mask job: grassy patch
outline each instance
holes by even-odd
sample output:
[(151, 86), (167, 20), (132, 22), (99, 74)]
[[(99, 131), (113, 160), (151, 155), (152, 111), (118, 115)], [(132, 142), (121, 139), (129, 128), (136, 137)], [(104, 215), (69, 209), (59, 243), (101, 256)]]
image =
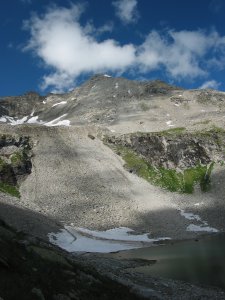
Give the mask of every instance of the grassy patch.
[(20, 194), (18, 188), (12, 185), (11, 185), (1, 182), (0, 183), (0, 190), (1, 192), (9, 194), (18, 198), (20, 198)]
[(0, 171), (5, 167), (6, 163), (0, 156)]
[(16, 152), (14, 153), (10, 156), (10, 159), (13, 166), (18, 166), (23, 160), (23, 156), (21, 152)]
[(151, 165), (144, 159), (139, 156), (133, 151), (124, 147), (118, 146), (116, 150), (122, 157), (126, 163), (125, 166), (127, 169), (135, 173), (146, 180), (155, 185), (166, 189), (172, 192), (189, 193), (193, 193), (195, 184), (199, 184), (202, 191), (208, 191), (210, 187), (210, 177), (213, 167), (213, 163), (209, 167), (200, 165), (196, 166), (197, 167), (187, 169), (182, 172), (178, 172), (174, 169), (166, 169), (162, 167), (157, 168)]
[(185, 127), (174, 127), (176, 128), (171, 128), (167, 130), (161, 131), (159, 132), (161, 136), (162, 135), (168, 135), (179, 134), (183, 133), (186, 129)]

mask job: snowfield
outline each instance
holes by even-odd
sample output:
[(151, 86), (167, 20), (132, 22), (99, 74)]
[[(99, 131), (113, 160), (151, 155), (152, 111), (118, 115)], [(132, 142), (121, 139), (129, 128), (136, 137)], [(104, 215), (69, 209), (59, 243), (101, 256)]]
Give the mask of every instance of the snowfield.
[(107, 253), (144, 247), (149, 245), (156, 241), (167, 240), (171, 238), (163, 238), (151, 239), (148, 237), (149, 233), (143, 234), (135, 235), (132, 229), (125, 227), (116, 228), (104, 231), (92, 231), (87, 229), (68, 226), (65, 226), (65, 229), (63, 229), (58, 233), (48, 233), (49, 240), (52, 244), (56, 245), (65, 250), (69, 252), (92, 252)]

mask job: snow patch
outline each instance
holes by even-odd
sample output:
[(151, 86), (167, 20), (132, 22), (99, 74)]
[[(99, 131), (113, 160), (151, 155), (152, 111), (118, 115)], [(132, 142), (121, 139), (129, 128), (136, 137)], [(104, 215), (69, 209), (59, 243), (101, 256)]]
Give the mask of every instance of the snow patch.
[(102, 76), (109, 78), (113, 77), (109, 75), (107, 75), (109, 74), (105, 74)]
[(195, 203), (194, 206), (199, 206), (204, 204), (204, 202), (199, 202), (201, 203)]
[(0, 119), (0, 122), (8, 123), (11, 125), (16, 126), (14, 125), (29, 124), (36, 124), (48, 126), (70, 126), (70, 120), (60, 120), (63, 118), (68, 114), (65, 114), (49, 122), (45, 123), (42, 120), (38, 121), (39, 116), (33, 116), (30, 118), (27, 116), (24, 117), (20, 119), (18, 119), (18, 117), (13, 118), (13, 117), (6, 116), (2, 116)]
[[(220, 231), (216, 229), (207, 225), (209, 224), (205, 221), (202, 221), (200, 216), (195, 214), (191, 213), (184, 212), (184, 210), (180, 210), (180, 212), (181, 216), (182, 216), (189, 220), (193, 220), (203, 223), (199, 225), (191, 224), (187, 226), (186, 231), (199, 232), (218, 232)], [(195, 203), (198, 204), (202, 204), (200, 203)]]
[(66, 116), (67, 116), (67, 114), (63, 114), (63, 115), (49, 122), (43, 124), (46, 126), (70, 126), (70, 121), (68, 120), (60, 120), (63, 118)]
[(184, 212), (184, 210), (180, 210), (181, 217), (182, 216), (186, 218), (186, 219), (191, 220), (201, 221), (201, 217), (198, 215), (194, 215), (196, 214)]
[(118, 81), (117, 83), (116, 81), (115, 87), (117, 90), (119, 86)]
[(141, 248), (147, 245), (156, 241), (165, 240), (171, 238), (164, 238), (152, 239), (148, 238), (148, 234), (143, 234), (137, 235), (133, 234), (133, 230), (125, 227), (116, 228), (104, 231), (92, 231), (87, 229), (68, 226), (64, 226), (66, 228), (57, 233), (49, 233), (48, 236), (50, 242), (69, 252), (92, 252), (107, 253), (124, 250), (139, 248)]
[(174, 127), (176, 125), (173, 125), (171, 120), (167, 121), (166, 124), (170, 127)]
[(176, 103), (174, 105), (178, 107), (181, 105)]
[(63, 105), (67, 104), (67, 101), (62, 101), (58, 103), (57, 103), (51, 106), (54, 107), (59, 105)]
[(43, 121), (38, 121), (38, 116), (36, 116), (31, 118), (26, 122), (29, 124), (43, 124)]
[(210, 232), (215, 233), (220, 231), (212, 227), (201, 225), (190, 224), (187, 228), (186, 230), (188, 231), (197, 232)]
[(12, 126), (13, 125), (19, 125), (23, 124), (27, 121), (28, 117), (29, 116), (26, 116), (20, 119), (15, 120), (14, 118), (8, 117), (8, 119)]
[(0, 122), (5, 122), (3, 123), (7, 122), (7, 121), (6, 117), (1, 117), (0, 120)]

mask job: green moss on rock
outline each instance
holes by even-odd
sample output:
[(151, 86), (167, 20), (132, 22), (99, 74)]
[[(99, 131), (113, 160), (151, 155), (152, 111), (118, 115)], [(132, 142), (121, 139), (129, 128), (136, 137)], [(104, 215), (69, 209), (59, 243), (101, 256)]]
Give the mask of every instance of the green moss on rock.
[(13, 166), (17, 166), (22, 163), (24, 158), (23, 159), (23, 155), (22, 153), (18, 151), (18, 152), (13, 153), (10, 157), (11, 162)]
[(12, 185), (1, 182), (0, 183), (0, 190), (1, 192), (9, 194), (15, 197), (20, 198), (20, 193), (17, 187)]
[(135, 173), (146, 180), (155, 185), (166, 189), (172, 192), (189, 193), (193, 193), (195, 184), (199, 184), (202, 191), (208, 191), (210, 187), (210, 177), (213, 167), (213, 162), (208, 166), (198, 165), (195, 167), (187, 169), (182, 172), (178, 172), (177, 170), (173, 169), (166, 169), (162, 167), (155, 167), (148, 163), (145, 159), (141, 157), (132, 150), (125, 148), (127, 147), (117, 146), (116, 150), (122, 157), (126, 163), (125, 166), (130, 171)]

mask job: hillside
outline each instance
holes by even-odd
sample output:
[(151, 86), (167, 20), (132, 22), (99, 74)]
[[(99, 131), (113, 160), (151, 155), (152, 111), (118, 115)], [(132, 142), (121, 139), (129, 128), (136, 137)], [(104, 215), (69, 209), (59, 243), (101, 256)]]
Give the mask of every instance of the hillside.
[[(225, 116), (225, 93), (213, 90), (187, 90), (167, 84), (161, 81), (138, 82), (120, 78), (113, 78), (106, 75), (97, 75), (69, 93), (43, 96), (30, 92), (22, 96), (0, 98), (0, 219), (17, 229), (58, 245), (69, 252), (80, 251), (108, 252), (99, 250), (109, 247), (119, 250), (151, 246), (154, 242), (167, 239), (178, 240), (195, 238), (207, 234), (224, 232), (225, 226), (224, 218), (225, 208), (224, 198), (225, 192), (224, 180)], [(16, 208), (17, 214), (10, 207)], [(116, 234), (109, 231), (116, 229)], [(84, 243), (80, 248), (79, 241)]]

